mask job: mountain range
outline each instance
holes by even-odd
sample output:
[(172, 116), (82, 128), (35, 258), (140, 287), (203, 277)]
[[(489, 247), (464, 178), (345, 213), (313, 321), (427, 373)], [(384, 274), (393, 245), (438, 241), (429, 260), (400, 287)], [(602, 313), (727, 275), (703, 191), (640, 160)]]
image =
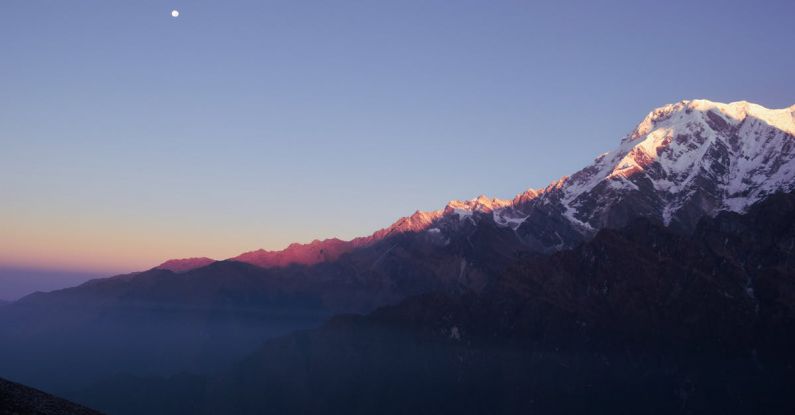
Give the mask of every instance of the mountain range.
[[(620, 227), (637, 217), (645, 217), (684, 231), (692, 230), (702, 216), (713, 216), (720, 211), (742, 212), (755, 202), (775, 192), (792, 190), (795, 184), (795, 145), (791, 139), (795, 132), (795, 106), (773, 111), (745, 101), (725, 104), (702, 100), (693, 100), (667, 105), (650, 112), (632, 132), (622, 139), (618, 148), (597, 157), (592, 164), (541, 189), (530, 189), (511, 200), (494, 199), (483, 196), (468, 201), (451, 201), (442, 209), (429, 212), (416, 212), (369, 236), (346, 241), (331, 239), (303, 244), (292, 244), (282, 251), (256, 250), (229, 259), (264, 267), (284, 267), (292, 264), (311, 265), (334, 260), (355, 249), (371, 245), (399, 233), (428, 231), (446, 239), (456, 237), (460, 222), (492, 221), (495, 226), (512, 229), (522, 244), (531, 251), (550, 252), (572, 246), (593, 236), (599, 229)], [(168, 261), (157, 268), (181, 272), (208, 265), (212, 260), (207, 257)]]
[(691, 235), (684, 235), (642, 217), (620, 229), (603, 230), (581, 246), (549, 255), (530, 255), (519, 258), (482, 293), (432, 293), (411, 297), (395, 305), (381, 308), (365, 316), (351, 315), (335, 317), (319, 328), (272, 339), (241, 361), (216, 374), (162, 377), (116, 376), (83, 391), (79, 399), (115, 414), (154, 413), (396, 413), (684, 413), (791, 413), (795, 408), (791, 391), (795, 369), (795, 256), (795, 193), (780, 193), (757, 203), (745, 214), (727, 212), (702, 220)]
[[(604, 375), (608, 369), (592, 358), (613, 345), (627, 351), (626, 357), (606, 356), (621, 361), (625, 381), (646, 368), (651, 355), (678, 362), (681, 355), (655, 354), (648, 351), (704, 343), (704, 350), (743, 356), (738, 376), (746, 374), (747, 355), (788, 345), (789, 339), (768, 339), (792, 323), (791, 204), (795, 186), (795, 107), (771, 110), (745, 101), (726, 104), (694, 99), (652, 110), (613, 150), (597, 157), (592, 164), (541, 189), (529, 189), (509, 201), (485, 197), (451, 202), (438, 211), (417, 212), (367, 236), (347, 241), (332, 239), (288, 246), (282, 251), (253, 251), (222, 261), (200, 258), (170, 260), (151, 270), (92, 281), (66, 290), (33, 294), (0, 309), (0, 374), (69, 397), (78, 397), (121, 412), (89, 391), (103, 390), (118, 373), (152, 380), (190, 371), (184, 391), (210, 384), (231, 394), (248, 391), (237, 379), (252, 379), (251, 384), (281, 390), (261, 377), (268, 373), (291, 381), (282, 401), (241, 398), (240, 413), (257, 413), (262, 403), (291, 407), (313, 390), (326, 394), (325, 406), (334, 407), (333, 397), (346, 394), (330, 378), (344, 361), (363, 375), (344, 384), (349, 388), (379, 385), (372, 399), (404, 383), (421, 366), (438, 375), (447, 389), (459, 374), (473, 390), (484, 386), (477, 380), (495, 370), (487, 363), (494, 355), (513, 360), (518, 350), (531, 350), (532, 359), (517, 358), (517, 368), (538, 370), (565, 384), (573, 371), (554, 372), (558, 363)], [(366, 361), (389, 361), (388, 351), (403, 353), (407, 365), (386, 385), (372, 378), (380, 366), (366, 365), (358, 352), (371, 349)], [(671, 370), (674, 377), (649, 379), (691, 387), (680, 371), (658, 361), (651, 372)], [(312, 374), (296, 369), (316, 360), (320, 371), (317, 389), (307, 387)], [(532, 390), (540, 382), (512, 371), (499, 386), (512, 379)], [(231, 404), (226, 399), (202, 392), (205, 408)], [(393, 331), (392, 327), (407, 328), (410, 340), (372, 334)], [(257, 372), (244, 374), (233, 369), (246, 355)], [(333, 315), (370, 312), (366, 317), (337, 317), (316, 330), (289, 334), (319, 326)], [(458, 352), (472, 355), (473, 367), (457, 367)], [(441, 347), (418, 351), (410, 346), (416, 339)], [(564, 344), (578, 350), (569, 357), (555, 355)], [(490, 337), (506, 355), (487, 353)], [(407, 408), (436, 399), (403, 399)], [(471, 334), (475, 349), (456, 347)], [(765, 222), (767, 234), (745, 222)], [(452, 389), (446, 396), (464, 396), (467, 389)], [(517, 400), (513, 408), (533, 407), (529, 401)], [(615, 393), (621, 378), (603, 387)], [(373, 348), (351, 348), (375, 340)], [(461, 407), (476, 408), (475, 403), (462, 400)], [(227, 373), (221, 381), (207, 373)], [(585, 363), (572, 365), (571, 356)], [(764, 336), (755, 344), (753, 333)]]

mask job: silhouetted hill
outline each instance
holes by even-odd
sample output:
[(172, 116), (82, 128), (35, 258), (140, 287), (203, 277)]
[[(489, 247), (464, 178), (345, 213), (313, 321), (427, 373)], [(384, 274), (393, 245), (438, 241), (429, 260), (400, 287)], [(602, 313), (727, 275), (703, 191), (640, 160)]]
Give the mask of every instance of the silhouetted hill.
[(98, 412), (32, 388), (2, 379), (0, 379), (0, 415), (102, 415)]

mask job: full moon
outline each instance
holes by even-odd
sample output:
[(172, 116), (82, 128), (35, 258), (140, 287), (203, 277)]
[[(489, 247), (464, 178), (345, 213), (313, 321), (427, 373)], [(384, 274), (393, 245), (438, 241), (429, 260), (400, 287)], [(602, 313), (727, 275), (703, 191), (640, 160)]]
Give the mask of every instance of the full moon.
[(171, 16), (176, 18), (177, 17), (179, 16), (179, 11), (175, 9), (171, 11)]

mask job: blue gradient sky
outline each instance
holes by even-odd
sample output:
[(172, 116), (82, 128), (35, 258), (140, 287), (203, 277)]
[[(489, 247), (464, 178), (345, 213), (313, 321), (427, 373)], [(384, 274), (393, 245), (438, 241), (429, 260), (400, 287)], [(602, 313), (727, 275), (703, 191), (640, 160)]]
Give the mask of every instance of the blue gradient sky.
[[(612, 147), (652, 108), (687, 98), (753, 101), (772, 108), (795, 104), (794, 1), (549, 1), (370, 1), (2, 0), (0, 8), (0, 266), (111, 273), (147, 268), (171, 257), (206, 256), (221, 258), (257, 248), (279, 248), (293, 241), (364, 235), (418, 209), (436, 209), (452, 198), (470, 198), (482, 193), (505, 198), (573, 172)], [(176, 19), (169, 17), (172, 7), (183, 13)]]

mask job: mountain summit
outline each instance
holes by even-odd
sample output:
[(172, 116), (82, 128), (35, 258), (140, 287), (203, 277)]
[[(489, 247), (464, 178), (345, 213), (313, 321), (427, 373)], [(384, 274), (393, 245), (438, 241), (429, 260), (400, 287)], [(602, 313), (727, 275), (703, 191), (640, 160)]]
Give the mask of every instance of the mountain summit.
[(636, 217), (645, 217), (682, 230), (690, 230), (704, 215), (713, 216), (720, 211), (742, 212), (755, 202), (774, 192), (792, 190), (795, 182), (795, 106), (784, 109), (773, 110), (745, 102), (724, 104), (703, 100), (693, 100), (667, 105), (654, 110), (613, 150), (598, 156), (592, 164), (572, 175), (561, 179), (524, 201), (496, 213), (505, 222), (525, 221), (541, 213), (563, 220), (560, 229), (590, 237), (597, 229), (623, 226)]

